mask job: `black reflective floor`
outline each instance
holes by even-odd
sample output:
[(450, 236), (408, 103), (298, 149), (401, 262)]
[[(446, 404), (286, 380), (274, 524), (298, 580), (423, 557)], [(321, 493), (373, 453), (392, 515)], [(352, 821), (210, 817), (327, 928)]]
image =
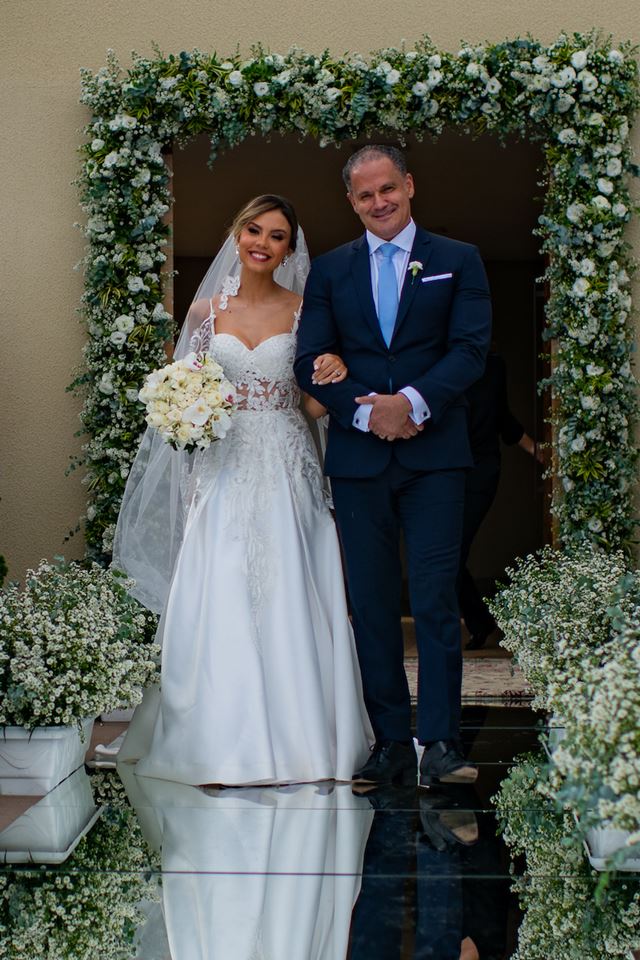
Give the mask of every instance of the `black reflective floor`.
[[(25, 860), (27, 842), (33, 858), (49, 864), (5, 863), (0, 872), (0, 958), (30, 960), (61, 958), (108, 960), (132, 956), (141, 960), (300, 960), (504, 960), (513, 956), (529, 960), (526, 954), (516, 954), (521, 912), (511, 885), (524, 868), (524, 861), (513, 863), (499, 835), (491, 801), (518, 754), (538, 749), (539, 719), (526, 708), (465, 707), (463, 734), (465, 744), (481, 771), (474, 787), (451, 787), (428, 791), (397, 787), (356, 794), (348, 784), (312, 784), (286, 787), (207, 790), (136, 777), (130, 765), (88, 777), (82, 769), (43, 806), (37, 805), (0, 834), (6, 860)], [(86, 834), (63, 863), (51, 862), (62, 858), (83, 828)], [(556, 894), (574, 878), (557, 876)], [(559, 940), (558, 959), (573, 958)], [(552, 960), (552, 952), (534, 953), (530, 957)], [(635, 884), (638, 877), (628, 875), (623, 882)]]

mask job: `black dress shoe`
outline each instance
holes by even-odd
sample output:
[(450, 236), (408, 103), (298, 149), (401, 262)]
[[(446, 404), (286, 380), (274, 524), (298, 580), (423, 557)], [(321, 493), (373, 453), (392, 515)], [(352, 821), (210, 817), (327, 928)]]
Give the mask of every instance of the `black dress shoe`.
[(476, 765), (468, 761), (463, 755), (459, 741), (455, 740), (438, 740), (425, 749), (420, 764), (419, 786), (429, 787), (439, 783), (473, 783), (477, 779), (478, 769)]
[(419, 839), (437, 851), (442, 852), (447, 849), (454, 849), (459, 846), (469, 847), (477, 843), (479, 836), (478, 823), (475, 813), (471, 810), (457, 809), (450, 804), (446, 798), (439, 796), (434, 797), (425, 793), (421, 793), (419, 799), (421, 833)]
[(467, 650), (478, 650), (484, 647), (488, 638), (495, 630), (497, 625), (494, 623), (492, 626), (483, 630), (477, 631), (471, 635), (469, 640), (465, 648)]
[(383, 740), (376, 742), (369, 759), (365, 765), (354, 774), (353, 782), (363, 784), (378, 784), (399, 783), (406, 786), (415, 785), (417, 780), (417, 759), (413, 742), (407, 744), (397, 741)]

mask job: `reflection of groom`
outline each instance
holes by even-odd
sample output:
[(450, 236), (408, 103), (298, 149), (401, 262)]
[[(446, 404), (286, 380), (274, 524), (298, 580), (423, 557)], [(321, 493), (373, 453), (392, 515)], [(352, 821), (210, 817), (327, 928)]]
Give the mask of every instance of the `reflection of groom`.
[[(476, 247), (428, 233), (413, 223), (410, 204), (415, 187), (401, 152), (389, 146), (366, 146), (349, 159), (344, 171), (350, 202), (366, 228), (366, 235), (315, 260), (307, 280), (295, 370), (302, 388), (329, 408), (330, 424), (325, 469), (331, 479), (337, 519), (344, 550), (355, 634), (366, 702), (377, 741), (370, 759), (356, 778), (365, 782), (416, 781), (416, 758), (411, 738), (410, 699), (403, 659), (399, 534), (404, 533), (411, 602), (419, 655), (418, 739), (426, 745), (419, 776), (423, 785), (453, 778), (474, 779), (478, 772), (462, 755), (459, 737), (462, 659), (455, 585), (459, 559), (466, 468), (471, 466), (464, 392), (482, 374), (490, 336), (490, 303), (486, 276)], [(328, 351), (341, 354), (350, 372), (343, 382), (320, 387), (313, 382), (313, 358)]]

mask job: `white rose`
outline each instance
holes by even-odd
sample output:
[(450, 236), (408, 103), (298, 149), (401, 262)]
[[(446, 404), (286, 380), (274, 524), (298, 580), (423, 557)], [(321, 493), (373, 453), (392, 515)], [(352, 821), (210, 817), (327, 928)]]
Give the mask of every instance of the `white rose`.
[(582, 70), (586, 66), (587, 60), (587, 53), (583, 50), (579, 50), (574, 53), (571, 57), (571, 63), (573, 67), (577, 70)]
[(601, 195), (597, 195), (592, 202), (595, 207), (600, 210), (603, 211), (609, 210), (611, 207), (610, 201), (605, 196)]
[(604, 119), (601, 113), (597, 112), (592, 112), (589, 116), (587, 120), (587, 124), (593, 126), (600, 126), (604, 125)]
[(568, 477), (563, 477), (562, 481), (565, 492), (571, 492), (574, 487), (574, 482)]
[(493, 96), (498, 94), (502, 88), (501, 82), (497, 78), (493, 77), (487, 82), (485, 89), (486, 93)]
[(387, 61), (381, 61), (376, 69), (379, 74), (385, 74), (389, 73), (392, 69), (391, 64)]
[(91, 151), (96, 152), (103, 148), (105, 144), (104, 140), (100, 138), (94, 138), (91, 143)]
[(624, 61), (624, 57), (620, 51), (616, 49), (612, 49), (608, 55), (608, 59), (611, 63), (616, 64), (622, 64)]
[(130, 292), (135, 293), (147, 289), (142, 278), (138, 276), (130, 276), (127, 281), (127, 285)]
[(571, 128), (565, 128), (559, 132), (558, 137), (559, 142), (563, 144), (573, 144), (577, 143), (577, 135), (575, 129)]
[(280, 73), (274, 77), (274, 81), (281, 85), (287, 84), (291, 78), (292, 74), (292, 70), (285, 70)]
[(224, 61), (220, 66), (223, 70), (227, 71), (231, 71), (235, 68), (234, 67), (233, 63), (229, 61)]
[(127, 334), (133, 330), (135, 323), (133, 318), (129, 315), (121, 315), (113, 322), (117, 330), (126, 334)]
[(428, 61), (428, 65), (430, 69), (438, 70), (441, 68), (442, 64), (441, 56), (437, 54), (429, 57)]
[(552, 85), (558, 88), (564, 88), (575, 80), (576, 76), (575, 70), (571, 67), (565, 67), (557, 73), (552, 76), (551, 81)]
[(94, 505), (90, 505), (87, 509), (86, 515), (88, 520), (91, 521), (94, 519), (97, 513), (96, 507)]
[(479, 64), (472, 60), (467, 66), (465, 72), (467, 76), (474, 78), (479, 76), (480, 72), (480, 68)]
[(109, 374), (103, 374), (103, 375), (98, 383), (98, 388), (103, 394), (108, 395), (112, 394), (114, 391), (114, 387)]
[(561, 93), (558, 97), (556, 103), (556, 108), (558, 113), (567, 113), (575, 103), (575, 98), (569, 94)]
[(597, 183), (597, 187), (601, 194), (608, 196), (613, 192), (613, 185), (611, 181), (605, 178), (598, 178)]
[(243, 84), (244, 80), (242, 73), (238, 70), (233, 70), (228, 76), (228, 81), (232, 86), (237, 87), (241, 86)]
[(595, 272), (595, 264), (590, 258), (585, 258), (579, 263), (578, 268), (579, 272), (584, 276), (592, 276)]
[(132, 402), (136, 402), (139, 397), (139, 393), (137, 388), (128, 388), (125, 392), (126, 399)]
[(586, 206), (581, 203), (577, 202), (572, 204), (567, 208), (566, 213), (568, 219), (575, 224), (579, 223), (586, 211)]
[(606, 172), (609, 177), (614, 177), (620, 175), (622, 171), (622, 163), (618, 157), (612, 157), (608, 160), (606, 168)]
[(392, 69), (387, 73), (386, 77), (386, 81), (387, 85), (392, 86), (398, 83), (401, 78), (400, 72), (396, 69)]
[(257, 97), (262, 97), (266, 96), (269, 92), (269, 84), (265, 82), (255, 82), (253, 88), (255, 93)]
[(587, 365), (586, 369), (587, 375), (595, 377), (600, 376), (604, 371), (604, 367), (591, 363)]
[(116, 165), (119, 159), (119, 155), (118, 151), (112, 151), (104, 158), (103, 163), (103, 167), (110, 168)]
[(427, 82), (429, 89), (433, 89), (443, 80), (443, 75), (441, 71), (437, 70), (430, 70), (428, 75)]
[(594, 411), (598, 409), (600, 405), (600, 400), (597, 396), (581, 395), (580, 400), (581, 406), (583, 410), (590, 411)]
[(550, 62), (548, 56), (544, 55), (540, 55), (535, 57), (532, 62), (533, 67), (536, 71), (541, 72), (547, 71), (550, 67)]
[(581, 83), (583, 90), (587, 92), (592, 92), (597, 89), (599, 83), (595, 75), (587, 71), (583, 71), (578, 77), (578, 79)]
[(628, 209), (624, 203), (620, 202), (616, 202), (613, 206), (612, 211), (614, 215), (620, 218), (623, 218), (627, 215)]
[(573, 452), (582, 452), (586, 447), (586, 441), (584, 436), (580, 435), (574, 439), (571, 443), (570, 447)]
[(325, 97), (329, 102), (333, 102), (341, 96), (341, 89), (334, 87), (328, 87), (325, 92)]
[(419, 97), (425, 97), (429, 92), (429, 88), (426, 83), (421, 81), (414, 82), (412, 89), (412, 93)]
[(573, 285), (572, 290), (574, 296), (579, 297), (584, 297), (588, 291), (590, 287), (589, 282), (583, 277), (579, 277), (581, 278), (576, 279)]
[(593, 517), (588, 522), (588, 526), (591, 531), (597, 533), (602, 531), (603, 527), (602, 521), (598, 518)]

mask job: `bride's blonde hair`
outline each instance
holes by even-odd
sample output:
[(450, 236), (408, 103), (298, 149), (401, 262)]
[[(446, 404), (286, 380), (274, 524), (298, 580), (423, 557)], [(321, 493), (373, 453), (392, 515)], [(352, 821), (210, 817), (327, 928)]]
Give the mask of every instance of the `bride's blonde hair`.
[(298, 229), (298, 219), (292, 204), (285, 198), (279, 195), (266, 194), (256, 197), (243, 206), (237, 213), (229, 230), (229, 236), (238, 237), (244, 226), (263, 214), (275, 210), (280, 211), (288, 222), (291, 229), (290, 250), (295, 252)]

